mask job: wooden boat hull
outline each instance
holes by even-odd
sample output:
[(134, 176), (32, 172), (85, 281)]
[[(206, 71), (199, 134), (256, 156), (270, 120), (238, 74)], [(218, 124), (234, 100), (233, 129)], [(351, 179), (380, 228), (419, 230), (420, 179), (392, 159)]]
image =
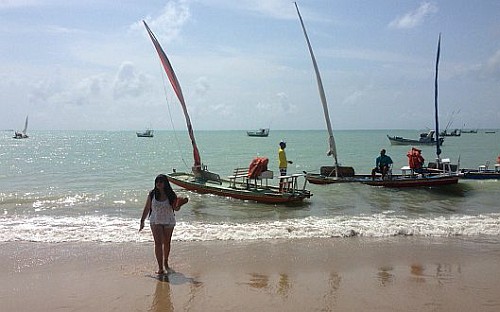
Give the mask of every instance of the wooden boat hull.
[(397, 177), (393, 177), (393, 179), (387, 180), (371, 180), (363, 183), (373, 186), (379, 186), (397, 188), (402, 188), (409, 187), (407, 188), (420, 187), (435, 187), (440, 186), (457, 184), (459, 179), (458, 175), (431, 175), (426, 177), (409, 177), (403, 176)]
[[(309, 183), (314, 184), (323, 184), (346, 183), (361, 182), (365, 181), (369, 178), (371, 178), (371, 175), (356, 175), (353, 167), (347, 166), (321, 166), (319, 174), (309, 173), (306, 174), (306, 178)], [(336, 170), (338, 170), (338, 175), (336, 174)]]
[(253, 183), (248, 183), (234, 182), (222, 179), (218, 181), (204, 180), (199, 180), (192, 173), (175, 172), (166, 175), (170, 182), (187, 190), (202, 194), (213, 194), (218, 196), (229, 197), (242, 200), (246, 200), (269, 204), (283, 204), (300, 203), (305, 199), (313, 195), (307, 190), (296, 190), (292, 192), (280, 192), (279, 188), (274, 186), (266, 186)]
[(465, 179), (484, 180), (492, 179), (492, 180), (496, 179), (500, 179), (500, 172), (490, 172), (468, 171), (464, 171), (460, 176), (460, 178)]
[(369, 181), (367, 180), (372, 178), (368, 175), (356, 175), (352, 177), (339, 177), (325, 176), (320, 174), (316, 174), (308, 173), (306, 176), (307, 181), (312, 184), (324, 185), (324, 184), (347, 183), (357, 183)]

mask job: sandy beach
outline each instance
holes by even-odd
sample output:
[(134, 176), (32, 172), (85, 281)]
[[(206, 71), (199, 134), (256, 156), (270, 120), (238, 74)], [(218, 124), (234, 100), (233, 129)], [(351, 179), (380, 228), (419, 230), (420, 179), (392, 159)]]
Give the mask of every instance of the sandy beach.
[(19, 242), (1, 243), (0, 296), (2, 311), (496, 311), (500, 310), (500, 247), (497, 242), (463, 240), (459, 238), (432, 239), (407, 237), (381, 239), (365, 238), (284, 240), (255, 241), (174, 242), (170, 260), (174, 272), (162, 277), (154, 275), (155, 263), (152, 243), (118, 244), (64, 243), (54, 244)]

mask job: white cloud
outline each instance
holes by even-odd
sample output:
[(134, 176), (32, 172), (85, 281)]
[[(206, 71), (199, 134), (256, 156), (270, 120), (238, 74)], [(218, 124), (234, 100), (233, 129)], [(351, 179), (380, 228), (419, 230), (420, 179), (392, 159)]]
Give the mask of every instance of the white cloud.
[(437, 5), (433, 3), (427, 2), (423, 2), (420, 7), (413, 11), (409, 12), (402, 16), (397, 18), (390, 23), (388, 27), (396, 28), (400, 29), (413, 28), (422, 24), (425, 18), (435, 13), (437, 13), (438, 9)]
[(142, 74), (138, 74), (135, 69), (134, 64), (130, 62), (124, 62), (120, 67), (114, 82), (113, 94), (115, 99), (119, 99), (128, 96), (133, 97), (137, 97), (143, 94), (144, 90), (147, 86), (146, 77)]
[(466, 79), (471, 77), (474, 79), (484, 81), (492, 81), (496, 82), (500, 81), (500, 50), (498, 50), (484, 62), (477, 63), (471, 64), (465, 63), (455, 64), (449, 68), (448, 76), (452, 77), (456, 77), (462, 79)]
[(500, 80), (500, 50), (497, 50), (495, 54), (491, 57), (488, 60), (485, 66), (484, 67), (484, 72), (487, 76), (492, 77), (496, 80)]
[(199, 77), (195, 82), (195, 92), (198, 97), (202, 97), (206, 95), (210, 88), (209, 82), (207, 77)]
[[(147, 16), (145, 20), (157, 37), (160, 42), (167, 43), (178, 37), (182, 28), (189, 20), (191, 16), (190, 14), (189, 7), (186, 1), (169, 1), (159, 16), (155, 17)], [(131, 26), (131, 30), (139, 30), (143, 31), (143, 27), (142, 21), (138, 21)]]
[(279, 102), (280, 107), (284, 112), (288, 112), (293, 108), (290, 102), (289, 98), (287, 94), (283, 92), (281, 92), (276, 95), (278, 99), (278, 104)]
[(280, 116), (287, 113), (291, 113), (296, 111), (296, 107), (291, 102), (288, 95), (284, 92), (278, 92), (270, 98), (259, 101), (256, 105), (256, 110), (253, 112), (254, 116), (261, 116), (261, 117), (265, 116), (269, 117), (276, 116)]

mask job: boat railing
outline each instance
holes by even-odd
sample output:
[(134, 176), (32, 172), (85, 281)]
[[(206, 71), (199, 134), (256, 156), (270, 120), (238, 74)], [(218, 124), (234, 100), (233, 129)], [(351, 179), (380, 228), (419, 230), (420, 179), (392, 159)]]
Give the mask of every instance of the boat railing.
[(302, 189), (302, 190), (299, 189), (298, 180), (299, 177), (303, 177), (306, 175), (304, 174), (291, 174), (293, 175), (289, 175), (281, 176), (279, 178), (279, 188), (280, 192), (285, 193), (289, 192), (293, 194), (297, 192), (305, 190), (306, 182), (307, 184), (307, 180), (306, 178)]
[(452, 171), (451, 166), (451, 162), (449, 158), (445, 158), (441, 160), (442, 170), (446, 173), (451, 173)]

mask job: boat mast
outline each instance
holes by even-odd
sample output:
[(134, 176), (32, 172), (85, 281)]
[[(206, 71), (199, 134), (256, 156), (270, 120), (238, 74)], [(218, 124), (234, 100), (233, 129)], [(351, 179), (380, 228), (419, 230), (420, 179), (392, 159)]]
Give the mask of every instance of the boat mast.
[(182, 107), (186, 122), (188, 131), (191, 141), (193, 149), (193, 154), (194, 162), (193, 169), (197, 170), (201, 169), (201, 160), (199, 152), (196, 143), (192, 126), (185, 102), (181, 88), (177, 78), (171, 64), (162, 48), (153, 32), (150, 29), (144, 20), (143, 21), (144, 24), (153, 43), (158, 54), (164, 69), (167, 75), (172, 87), (176, 94)]
[(319, 70), (308, 36), (305, 27), (304, 23), (299, 10), (298, 6), (296, 2), (294, 2), (301, 24), (311, 57), (315, 71), (318, 88), (323, 108), (324, 114), (329, 135), (329, 150), (327, 154), (329, 157), (330, 155), (334, 158), (335, 172), (335, 176), (338, 177), (338, 164), (336, 148), (330, 119), (329, 115), (327, 102)]
[(438, 43), (436, 60), (435, 77), (435, 124), (436, 146), (436, 152), (438, 165), (440, 162), (440, 158), (441, 152), (439, 134), (439, 128), (438, 107), (438, 70), (440, 54), (440, 49), (441, 33), (439, 34)]

